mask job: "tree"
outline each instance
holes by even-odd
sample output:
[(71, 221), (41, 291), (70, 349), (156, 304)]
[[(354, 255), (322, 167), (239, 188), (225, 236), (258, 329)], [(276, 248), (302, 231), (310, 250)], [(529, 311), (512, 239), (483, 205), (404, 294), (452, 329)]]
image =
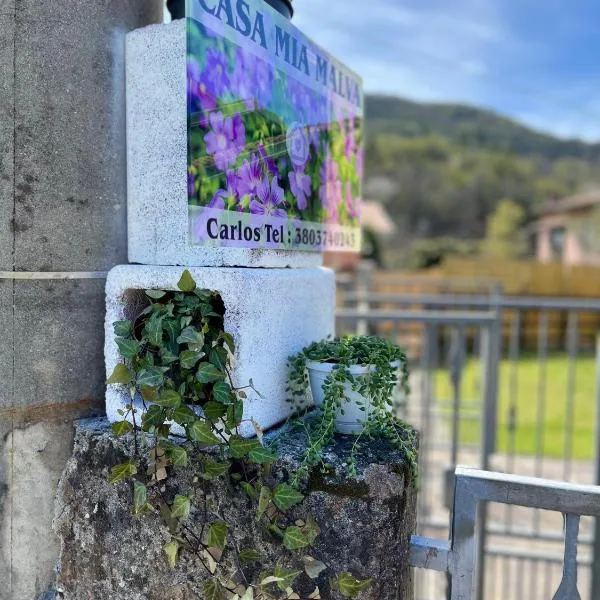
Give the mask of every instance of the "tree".
[(503, 199), (498, 204), (487, 222), (486, 236), (482, 245), (483, 253), (492, 257), (506, 259), (515, 259), (523, 256), (527, 250), (527, 239), (522, 227), (525, 217), (525, 212), (521, 206), (509, 199)]

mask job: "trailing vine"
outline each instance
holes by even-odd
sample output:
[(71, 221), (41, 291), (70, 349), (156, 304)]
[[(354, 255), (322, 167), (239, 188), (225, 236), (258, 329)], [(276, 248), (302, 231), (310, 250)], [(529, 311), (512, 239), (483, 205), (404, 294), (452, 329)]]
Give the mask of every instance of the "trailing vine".
[[(408, 361), (406, 355), (400, 347), (384, 339), (373, 336), (346, 336), (341, 338), (314, 342), (289, 359), (289, 383), (290, 401), (295, 405), (296, 411), (302, 414), (307, 406), (310, 386), (308, 367), (311, 362), (326, 363), (334, 365), (323, 384), (324, 399), (320, 411), (320, 418), (311, 424), (301, 421), (310, 442), (299, 470), (295, 475), (294, 482), (300, 481), (309, 472), (310, 468), (321, 463), (324, 450), (332, 442), (336, 428), (336, 416), (344, 414), (348, 387), (365, 399), (369, 406), (362, 402), (359, 410), (367, 412), (362, 431), (356, 438), (349, 458), (348, 469), (350, 476), (356, 477), (356, 457), (362, 439), (384, 438), (403, 453), (408, 462), (413, 480), (417, 478), (416, 434), (413, 429), (394, 414), (393, 397), (399, 382), (405, 394), (409, 394), (409, 382)], [(366, 374), (353, 375), (350, 368), (355, 366), (370, 367)]]
[[(150, 290), (145, 291), (148, 305), (135, 320), (124, 320), (114, 323), (116, 342), (123, 360), (108, 378), (107, 384), (121, 386), (129, 401), (120, 412), (122, 419), (111, 426), (117, 437), (132, 436), (132, 453), (127, 461), (112, 467), (109, 481), (115, 485), (129, 480), (132, 490), (134, 515), (158, 514), (168, 528), (171, 538), (163, 547), (166, 560), (174, 568), (182, 551), (196, 555), (207, 575), (203, 590), (205, 600), (232, 600), (301, 599), (294, 582), (302, 572), (314, 581), (328, 566), (306, 553), (320, 532), (313, 519), (293, 521), (288, 512), (304, 500), (296, 476), (291, 483), (272, 481), (269, 467), (278, 457), (273, 448), (265, 444), (260, 427), (252, 421), (258, 437), (249, 439), (240, 436), (247, 389), (255, 389), (251, 379), (246, 387), (236, 387), (231, 379), (230, 364), (236, 347), (232, 336), (224, 331), (225, 308), (218, 293), (198, 288), (190, 273), (185, 270), (178, 284), (178, 291)], [(232, 523), (228, 523), (204, 492), (169, 496), (165, 484), (172, 469), (187, 467), (193, 461), (200, 466), (198, 488), (206, 481), (222, 480), (229, 488), (237, 487), (255, 503), (257, 522), (285, 557), (284, 565), (295, 561), (299, 568), (291, 569), (278, 563), (268, 564), (257, 548), (240, 548), (231, 534)], [(371, 583), (345, 572), (331, 575), (330, 586), (344, 597), (352, 598)], [(202, 522), (200, 530), (195, 530), (189, 518), (192, 511), (200, 511)], [(321, 599), (319, 588), (315, 588), (306, 598)], [(192, 506), (193, 497), (200, 497), (199, 506)]]

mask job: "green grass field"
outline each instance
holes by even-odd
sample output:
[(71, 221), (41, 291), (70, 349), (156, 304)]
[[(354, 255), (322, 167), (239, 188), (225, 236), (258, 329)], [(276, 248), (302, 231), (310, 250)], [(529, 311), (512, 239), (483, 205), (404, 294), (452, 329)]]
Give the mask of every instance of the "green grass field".
[[(556, 354), (548, 358), (546, 366), (543, 428), (538, 428), (538, 407), (540, 368), (536, 356), (521, 357), (516, 368), (517, 383), (515, 387), (516, 421), (517, 425), (514, 434), (514, 446), (516, 453), (535, 455), (538, 438), (541, 434), (543, 453), (546, 457), (566, 457), (565, 439), (567, 414), (568, 362), (566, 355)], [(579, 357), (575, 364), (575, 378), (572, 447), (571, 454), (573, 458), (590, 459), (594, 457), (595, 407), (595, 363), (593, 357)], [(513, 446), (508, 426), (510, 410), (513, 400), (511, 393), (511, 378), (512, 366), (509, 361), (503, 360), (500, 368), (499, 381), (498, 434), (498, 451), (507, 452)], [(478, 362), (470, 360), (466, 366), (462, 382), (462, 400), (466, 402), (481, 401), (481, 369)], [(436, 394), (438, 406), (450, 409), (452, 393), (448, 372), (440, 370), (435, 373)], [(461, 422), (460, 438), (462, 443), (479, 444), (481, 424), (479, 420)]]

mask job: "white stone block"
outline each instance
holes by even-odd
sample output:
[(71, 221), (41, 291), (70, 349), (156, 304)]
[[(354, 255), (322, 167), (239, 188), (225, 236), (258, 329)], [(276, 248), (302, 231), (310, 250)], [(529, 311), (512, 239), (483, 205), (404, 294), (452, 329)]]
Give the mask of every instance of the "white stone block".
[(126, 41), (128, 200), (128, 230), (129, 260), (136, 263), (172, 265), (276, 267), (315, 267), (322, 265), (322, 254), (318, 252), (285, 251), (239, 248), (213, 248), (190, 245), (189, 238), (187, 181), (187, 109), (186, 36), (185, 20), (178, 20), (171, 23), (145, 27), (129, 33)]
[[(245, 386), (251, 378), (264, 399), (249, 390), (245, 406), (244, 419), (255, 418), (265, 429), (284, 421), (290, 413), (285, 390), (287, 386), (287, 359), (306, 345), (334, 333), (335, 280), (333, 272), (325, 268), (295, 269), (193, 268), (189, 269), (199, 288), (218, 291), (225, 305), (225, 330), (234, 336), (236, 351), (232, 364), (232, 378), (235, 386)], [(131, 319), (139, 314), (147, 302), (144, 289), (176, 289), (183, 267), (124, 265), (113, 268), (108, 275), (106, 287), (105, 351), (106, 369), (109, 375), (121, 360), (115, 340), (113, 322), (127, 318)], [(124, 386), (107, 386), (106, 407), (108, 417), (111, 421), (122, 420), (117, 411), (128, 403), (127, 391)], [(255, 432), (250, 424), (243, 424), (242, 435), (251, 435)]]

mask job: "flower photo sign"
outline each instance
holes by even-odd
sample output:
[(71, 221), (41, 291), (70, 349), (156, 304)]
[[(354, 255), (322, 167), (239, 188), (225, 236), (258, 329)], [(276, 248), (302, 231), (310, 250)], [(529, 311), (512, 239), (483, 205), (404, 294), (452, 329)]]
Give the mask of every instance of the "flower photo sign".
[(358, 251), (360, 247), (360, 221), (363, 161), (363, 96), (360, 78), (311, 41), (281, 15), (262, 0), (187, 0), (188, 166), (189, 234), (192, 245), (310, 251)]

